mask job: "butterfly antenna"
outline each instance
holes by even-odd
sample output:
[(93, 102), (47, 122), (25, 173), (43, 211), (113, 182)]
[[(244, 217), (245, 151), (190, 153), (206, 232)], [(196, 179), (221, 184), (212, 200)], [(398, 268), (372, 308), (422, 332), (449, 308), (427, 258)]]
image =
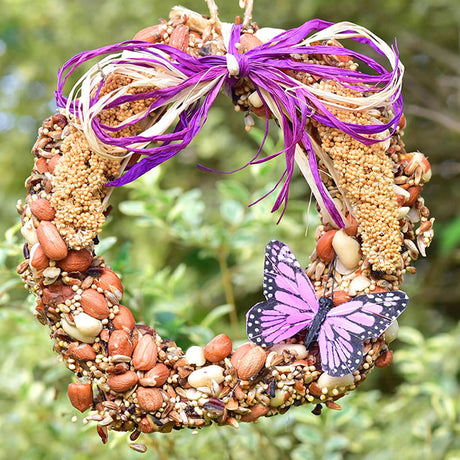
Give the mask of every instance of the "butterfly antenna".
[(334, 286), (335, 280), (335, 276), (337, 257), (335, 252), (335, 250), (332, 258), (330, 267), (325, 284), (323, 296), (324, 297), (326, 296), (327, 288), (330, 279), (332, 278), (331, 297), (331, 301), (333, 297)]

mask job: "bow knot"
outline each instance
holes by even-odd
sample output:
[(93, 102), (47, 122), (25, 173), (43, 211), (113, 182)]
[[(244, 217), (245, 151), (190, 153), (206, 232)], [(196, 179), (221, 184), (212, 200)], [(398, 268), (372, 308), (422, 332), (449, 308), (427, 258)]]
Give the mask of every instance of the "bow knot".
[(245, 54), (239, 53), (236, 45), (239, 41), (242, 27), (243, 26), (239, 25), (237, 26), (233, 26), (231, 33), (229, 42), (228, 47), (228, 52), (226, 56), (226, 62), (230, 77), (236, 77), (243, 78), (249, 76), (249, 57)]
[(226, 55), (226, 59), (227, 67), (229, 72), (229, 76), (243, 78), (249, 75), (249, 61), (248, 57), (244, 54), (238, 54), (240, 53), (234, 54), (229, 53)]

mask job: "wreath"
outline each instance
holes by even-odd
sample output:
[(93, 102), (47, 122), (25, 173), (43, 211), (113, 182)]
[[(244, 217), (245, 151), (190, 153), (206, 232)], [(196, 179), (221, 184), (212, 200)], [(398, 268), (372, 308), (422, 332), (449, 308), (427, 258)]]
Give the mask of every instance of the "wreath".
[[(341, 409), (336, 401), (359, 386), (373, 368), (389, 366), (393, 356), (387, 345), (398, 336), (397, 318), (407, 306), (408, 296), (399, 289), (405, 273), (416, 273), (411, 261), (424, 254), (433, 236), (433, 221), (421, 195), (423, 185), (431, 178), (430, 164), (421, 152), (406, 152), (402, 139), (405, 121), (402, 111), (401, 85), (404, 69), (396, 50), (362, 26), (346, 22), (336, 24), (314, 19), (292, 30), (261, 28), (252, 20), (252, 1), (244, 1), (245, 14), (233, 24), (220, 22), (215, 2), (208, 0), (210, 17), (179, 7), (172, 8), (169, 20), (142, 30), (131, 40), (78, 54), (60, 68), (56, 93), (57, 112), (43, 122), (32, 151), (35, 157), (32, 173), (26, 181), (27, 197), (20, 206), (25, 259), (17, 268), (26, 286), (36, 297), (35, 317), (49, 328), (54, 348), (77, 379), (67, 387), (71, 404), (97, 423), (97, 431), (105, 444), (109, 430), (129, 431), (133, 442), (141, 433), (164, 432), (182, 428), (201, 428), (214, 423), (233, 426), (286, 412), (291, 406), (312, 403), (318, 415), (323, 405), (330, 409)], [(243, 167), (284, 157), (285, 171), (272, 191), (279, 190), (272, 212), (281, 208), (280, 220), (288, 206), (289, 186), (297, 165), (315, 197), (321, 223), (316, 232), (316, 247), (305, 270), (285, 243), (273, 239), (265, 248), (263, 300), (247, 310), (248, 342), (234, 350), (231, 338), (224, 333), (216, 336), (204, 347), (193, 346), (185, 351), (148, 326), (137, 323), (129, 307), (122, 305), (123, 286), (118, 276), (94, 250), (109, 210), (108, 201), (114, 188), (132, 181), (185, 149), (200, 130), (217, 95), (224, 90), (237, 111), (244, 112), (246, 129), (252, 129), (255, 115), (265, 121), (265, 136), (257, 153)], [(260, 157), (273, 119), (283, 132), (284, 148), (275, 154)], [(86, 62), (97, 61), (66, 94), (66, 80)], [(368, 54), (345, 47), (342, 41), (357, 42)], [(146, 450), (142, 444), (132, 444), (136, 450)]]

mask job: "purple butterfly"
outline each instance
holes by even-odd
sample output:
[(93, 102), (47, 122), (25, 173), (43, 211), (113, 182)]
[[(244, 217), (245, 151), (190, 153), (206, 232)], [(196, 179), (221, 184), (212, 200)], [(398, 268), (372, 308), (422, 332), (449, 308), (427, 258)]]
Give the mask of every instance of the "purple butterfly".
[(267, 300), (252, 307), (247, 315), (247, 332), (249, 340), (265, 348), (287, 339), (308, 328), (305, 344), (308, 349), (314, 341), (318, 341), (322, 369), (331, 376), (338, 377), (354, 372), (360, 365), (363, 359), (363, 339), (378, 338), (404, 310), (408, 302), (408, 296), (402, 291), (384, 292), (357, 296), (352, 300), (334, 307), (332, 299), (323, 296), (318, 299), (312, 284), (299, 263), (288, 246), (280, 241), (273, 240), (267, 246), (265, 252), (264, 281), (264, 295)]

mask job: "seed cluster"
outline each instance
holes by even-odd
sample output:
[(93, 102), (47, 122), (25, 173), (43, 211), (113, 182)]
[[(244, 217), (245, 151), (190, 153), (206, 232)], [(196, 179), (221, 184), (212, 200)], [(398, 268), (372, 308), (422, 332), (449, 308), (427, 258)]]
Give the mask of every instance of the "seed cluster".
[(61, 234), (66, 240), (68, 245), (76, 249), (80, 249), (91, 244), (93, 239), (101, 232), (105, 218), (102, 202), (108, 190), (105, 185), (108, 181), (117, 177), (120, 169), (120, 162), (106, 159), (90, 151), (88, 144), (81, 131), (72, 130), (73, 132), (64, 140), (61, 149), (63, 155), (56, 167), (53, 183), (53, 193), (50, 201), (56, 212), (55, 223)]
[[(393, 187), (394, 174), (393, 173), (394, 163), (386, 153), (386, 145), (382, 142), (368, 146), (359, 142), (350, 136), (336, 129), (317, 124), (316, 128), (321, 136), (322, 148), (333, 160), (334, 168), (338, 171), (340, 179), (337, 185), (345, 192), (353, 207), (352, 212), (359, 224), (359, 233), (362, 239), (361, 249), (371, 264), (373, 269), (393, 273), (401, 266), (401, 241), (399, 232), (398, 213), (399, 209)], [(369, 112), (353, 112), (339, 112), (334, 114), (344, 122), (363, 125), (375, 123)], [(335, 83), (335, 86), (341, 89), (334, 92), (348, 96), (352, 95), (352, 91), (344, 89)], [(380, 112), (376, 111), (376, 115), (380, 116)], [(327, 82), (327, 86), (334, 85)]]
[[(392, 273), (402, 266), (400, 261), (401, 241), (399, 233), (398, 212), (398, 206), (393, 188), (394, 175), (393, 171), (394, 163), (386, 153), (386, 146), (384, 142), (367, 146), (339, 130), (318, 124), (316, 127), (320, 135), (322, 143), (322, 149), (333, 159), (334, 167), (339, 173), (339, 181), (338, 186), (345, 192), (353, 207), (352, 211), (359, 224), (359, 232), (362, 239), (361, 249), (374, 269)], [(340, 120), (349, 123), (364, 125), (376, 123), (369, 112), (350, 112), (334, 113)], [(321, 86), (334, 86), (334, 92), (346, 96), (353, 96), (353, 91), (343, 88), (339, 85), (329, 82)], [(379, 111), (375, 111), (374, 115), (380, 116)]]
[[(101, 123), (112, 127), (116, 127), (133, 116), (141, 113), (147, 110), (149, 106), (154, 100), (151, 98), (126, 102), (114, 108), (103, 110), (98, 117)], [(132, 79), (115, 72), (108, 76), (100, 92), (100, 99), (105, 95), (117, 90), (132, 83)], [(128, 137), (137, 135), (141, 130), (138, 123), (137, 123), (110, 134), (114, 137)], [(152, 88), (137, 87), (127, 89), (127, 94), (141, 94)]]

